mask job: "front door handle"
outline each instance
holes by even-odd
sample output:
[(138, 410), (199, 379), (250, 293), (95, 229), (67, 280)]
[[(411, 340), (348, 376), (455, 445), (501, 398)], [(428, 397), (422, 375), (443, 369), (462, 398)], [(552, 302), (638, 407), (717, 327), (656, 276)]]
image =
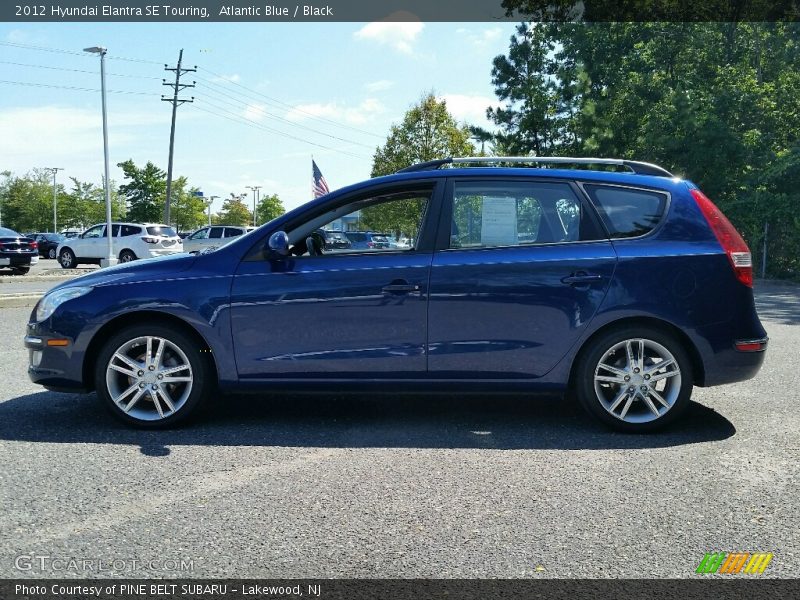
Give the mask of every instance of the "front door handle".
[(396, 281), (383, 287), (381, 292), (389, 294), (403, 294), (416, 292), (420, 292), (420, 285), (411, 284), (406, 281)]
[(602, 280), (602, 275), (596, 274), (590, 274), (583, 271), (579, 271), (561, 279), (561, 282), (568, 285), (585, 285)]

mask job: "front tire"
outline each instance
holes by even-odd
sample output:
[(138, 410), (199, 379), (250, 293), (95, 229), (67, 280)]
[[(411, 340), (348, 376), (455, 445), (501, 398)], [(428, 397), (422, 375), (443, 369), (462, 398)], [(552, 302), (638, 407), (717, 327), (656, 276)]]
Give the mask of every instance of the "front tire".
[(172, 426), (190, 416), (208, 397), (213, 379), (208, 362), (201, 353), (202, 346), (178, 328), (164, 324), (130, 326), (109, 339), (100, 351), (95, 367), (95, 388), (99, 397), (114, 416), (128, 424), (143, 428), (163, 428)]
[(65, 248), (61, 250), (59, 257), (59, 261), (63, 269), (68, 269), (75, 268), (78, 263), (75, 255), (70, 248)]
[(607, 332), (592, 340), (582, 353), (578, 361), (573, 382), (575, 392), (581, 404), (588, 412), (613, 429), (631, 433), (645, 433), (662, 428), (678, 419), (688, 407), (693, 385), (692, 364), (684, 347), (674, 336), (658, 329), (646, 327), (623, 327)]

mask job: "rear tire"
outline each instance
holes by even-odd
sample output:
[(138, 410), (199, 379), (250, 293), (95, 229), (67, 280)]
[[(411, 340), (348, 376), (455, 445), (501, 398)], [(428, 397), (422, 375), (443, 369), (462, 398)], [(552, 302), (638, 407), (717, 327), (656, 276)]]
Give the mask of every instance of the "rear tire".
[(131, 326), (112, 336), (101, 349), (95, 365), (94, 383), (98, 396), (114, 416), (126, 423), (137, 427), (154, 429), (171, 427), (193, 414), (208, 398), (214, 379), (209, 362), (201, 352), (204, 346), (178, 328), (167, 324), (156, 323)]
[(586, 346), (577, 362), (573, 380), (573, 389), (581, 405), (592, 415), (611, 428), (628, 433), (645, 433), (663, 428), (678, 419), (688, 407), (693, 386), (692, 362), (682, 344), (671, 334), (652, 327), (624, 326), (607, 332), (594, 339)]
[(68, 269), (74, 268), (79, 264), (74, 253), (70, 248), (65, 248), (61, 250), (59, 257), (59, 261), (63, 269)]
[(124, 249), (126, 250), (121, 251), (119, 257), (119, 262), (124, 263), (130, 262), (136, 260), (137, 258), (136, 254), (132, 251), (128, 249)]
[(50, 248), (47, 253), (47, 257), (50, 259), (56, 259), (57, 256), (55, 248)]

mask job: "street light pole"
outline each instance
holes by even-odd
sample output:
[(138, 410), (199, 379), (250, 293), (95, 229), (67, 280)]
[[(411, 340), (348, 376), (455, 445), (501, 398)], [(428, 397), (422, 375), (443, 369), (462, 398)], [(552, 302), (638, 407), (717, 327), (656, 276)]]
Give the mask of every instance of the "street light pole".
[(208, 226), (210, 227), (212, 223), (211, 211), (212, 205), (214, 200), (219, 198), (219, 196), (213, 195), (210, 198), (208, 205)]
[(104, 183), (106, 208), (106, 236), (108, 241), (107, 250), (107, 257), (101, 260), (101, 267), (106, 266), (112, 266), (118, 263), (113, 251), (113, 237), (110, 190), (108, 137), (107, 126), (106, 89), (105, 76), (105, 56), (108, 50), (103, 47), (92, 47), (83, 49), (84, 51), (100, 55), (101, 87), (104, 154), (104, 165), (105, 179)]
[(259, 192), (262, 186), (245, 186), (249, 189), (253, 191), (253, 226), (256, 227), (256, 215)]
[(53, 234), (59, 233), (57, 231), (57, 196), (56, 175), (59, 170), (65, 170), (62, 168), (57, 168), (49, 167), (48, 170), (52, 171), (53, 179)]

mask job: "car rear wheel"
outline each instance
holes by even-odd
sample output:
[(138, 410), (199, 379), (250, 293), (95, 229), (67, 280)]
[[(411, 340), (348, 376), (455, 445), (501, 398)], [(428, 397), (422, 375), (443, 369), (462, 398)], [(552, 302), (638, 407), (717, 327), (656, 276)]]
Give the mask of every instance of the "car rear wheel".
[(608, 332), (591, 341), (578, 361), (574, 381), (576, 395), (584, 408), (607, 425), (618, 430), (633, 433), (655, 431), (676, 420), (688, 408), (693, 384), (691, 361), (682, 345), (674, 336), (654, 328), (626, 327)]
[(95, 387), (99, 396), (114, 415), (126, 423), (145, 428), (165, 428), (183, 420), (195, 411), (208, 396), (211, 380), (210, 367), (197, 342), (178, 329), (168, 325), (155, 324), (131, 326), (110, 338), (99, 354), (95, 369)]
[(77, 261), (75, 256), (73, 252), (69, 248), (65, 248), (61, 250), (59, 257), (59, 261), (63, 269), (68, 269), (73, 268), (77, 266)]
[(48, 251), (47, 255), (49, 259), (55, 259), (57, 255), (56, 253), (56, 249), (54, 248), (50, 248)]
[(126, 249), (120, 253), (119, 258), (119, 262), (125, 263), (133, 261), (137, 259), (137, 257), (133, 251)]

